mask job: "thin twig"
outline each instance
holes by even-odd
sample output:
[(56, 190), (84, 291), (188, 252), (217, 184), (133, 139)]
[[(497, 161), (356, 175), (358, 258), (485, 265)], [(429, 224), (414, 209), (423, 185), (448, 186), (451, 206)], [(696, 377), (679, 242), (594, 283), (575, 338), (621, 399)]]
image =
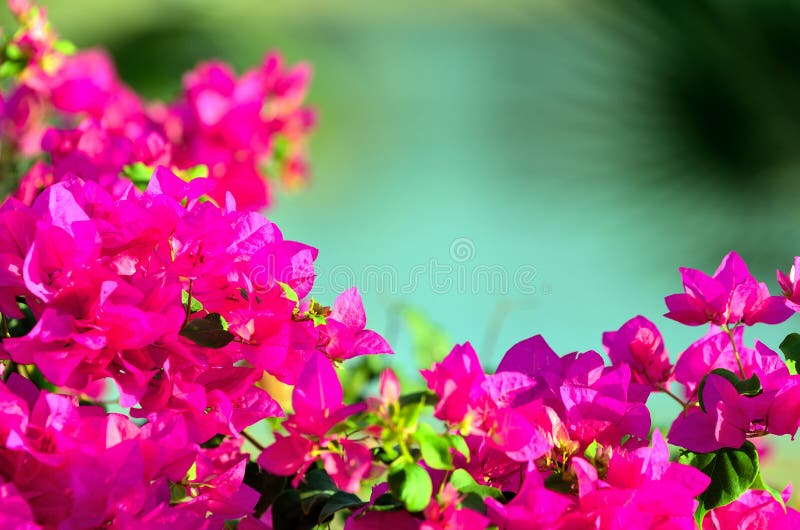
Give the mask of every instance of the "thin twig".
[(733, 329), (729, 328), (726, 324), (722, 327), (726, 332), (729, 338), (734, 354), (738, 367), (742, 379), (746, 379), (745, 373), (738, 350), (735, 343), (735, 334), (736, 324)]
[(260, 451), (262, 451), (266, 448), (251, 435), (244, 430), (239, 433), (248, 441)]
[(667, 388), (663, 386), (659, 386), (659, 390), (680, 404), (684, 411), (685, 412), (688, 408), (688, 403), (683, 400), (678, 396), (672, 392)]
[(188, 296), (187, 299), (185, 315), (184, 326), (188, 324), (190, 318), (193, 295), (193, 279), (190, 278), (189, 280), (187, 292)]

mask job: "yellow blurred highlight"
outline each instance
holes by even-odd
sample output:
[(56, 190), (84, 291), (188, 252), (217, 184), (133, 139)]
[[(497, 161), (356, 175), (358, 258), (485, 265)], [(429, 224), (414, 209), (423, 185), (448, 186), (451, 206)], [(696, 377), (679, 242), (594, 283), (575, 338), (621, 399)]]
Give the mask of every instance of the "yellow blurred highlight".
[(265, 390), (278, 402), (287, 414), (291, 412), (291, 395), (293, 390), (293, 386), (285, 384), (266, 372), (264, 372), (261, 378), (256, 384), (256, 385)]

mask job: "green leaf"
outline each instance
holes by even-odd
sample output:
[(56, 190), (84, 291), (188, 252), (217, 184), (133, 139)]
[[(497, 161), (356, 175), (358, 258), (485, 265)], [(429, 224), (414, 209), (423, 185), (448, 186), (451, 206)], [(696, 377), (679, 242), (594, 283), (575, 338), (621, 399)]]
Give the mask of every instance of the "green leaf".
[(319, 523), (321, 524), (329, 520), (337, 512), (346, 509), (354, 510), (367, 504), (356, 495), (342, 491), (339, 491), (332, 496), (331, 496), (323, 506), (319, 516)]
[(315, 523), (317, 522), (319, 515), (325, 504), (333, 495), (329, 493), (310, 493), (304, 495), (301, 491), (300, 495), (301, 503), (301, 509), (304, 515), (313, 519)]
[(401, 396), (399, 400), (400, 405), (403, 406), (414, 404), (422, 403), (425, 405), (435, 405), (439, 399), (436, 394), (428, 390), (417, 392)]
[(244, 478), (243, 482), (262, 495), (254, 507), (254, 515), (259, 518), (265, 513), (269, 506), (271, 506), (287, 485), (288, 477), (273, 475), (265, 471), (256, 462), (248, 462), (246, 466)]
[(279, 281), (277, 282), (282, 289), (284, 294), (284, 297), (289, 300), (294, 302), (296, 307), (299, 306), (299, 297), (292, 287), (285, 283)]
[(465, 440), (462, 436), (450, 434), (449, 436), (450, 443), (456, 451), (463, 455), (469, 462), (470, 458), (470, 451), (468, 446)]
[(169, 486), (170, 492), (170, 503), (174, 504), (182, 502), (183, 500), (187, 498), (187, 492), (186, 488), (183, 484), (170, 482)]
[(597, 451), (599, 447), (598, 441), (594, 440), (588, 445), (584, 453), (584, 455), (589, 462), (594, 462), (596, 458)]
[(316, 524), (321, 524), (331, 518), (337, 510), (364, 505), (363, 501), (355, 495), (339, 490), (326, 472), (322, 469), (317, 468), (309, 471), (304, 478), (298, 489), (301, 511), (307, 519), (313, 519)]
[(715, 508), (726, 505), (734, 501), (747, 491), (756, 480), (759, 474), (759, 464), (757, 451), (754, 445), (748, 441), (740, 449), (723, 448), (711, 453), (703, 453), (685, 452), (680, 458), (680, 462), (695, 467), (710, 477), (711, 482), (707, 489), (698, 497), (699, 505), (695, 516), (699, 525), (707, 512)]
[(6, 60), (0, 64), (0, 78), (11, 78), (16, 76), (24, 70), (26, 65), (25, 62)]
[(392, 511), (399, 510), (403, 508), (403, 504), (390, 494), (387, 493), (380, 496), (375, 500), (370, 508), (371, 511)]
[[(304, 515), (301, 507), (299, 491), (291, 489), (285, 491), (278, 496), (272, 506), (272, 522), (274, 530), (296, 530), (303, 527)], [(304, 527), (311, 528), (309, 525)]]
[(186, 181), (190, 181), (197, 178), (207, 178), (209, 173), (207, 165), (201, 164), (185, 169), (179, 171), (181, 178)]
[(278, 163), (282, 163), (286, 158), (288, 154), (289, 150), (289, 141), (285, 136), (281, 135), (275, 135), (273, 138), (273, 156)]
[(573, 490), (573, 485), (571, 481), (565, 479), (562, 473), (554, 472), (544, 480), (544, 485), (549, 490), (565, 494), (569, 494)]
[(499, 501), (505, 501), (502, 492), (495, 488), (478, 484), (470, 474), (465, 469), (456, 469), (452, 474), (449, 481), (460, 493), (467, 494), (477, 494), (481, 499), (485, 499), (491, 497)]
[(57, 392), (57, 387), (48, 381), (38, 367), (34, 366), (31, 372), (30, 370), (28, 377), (35, 384), (37, 388), (41, 389), (45, 389), (53, 393)]
[(187, 482), (192, 482), (196, 481), (197, 477), (197, 465), (195, 461), (187, 472), (186, 477)]
[(422, 456), (428, 466), (434, 469), (445, 470), (449, 470), (453, 468), (451, 449), (448, 437), (438, 433), (428, 423), (420, 423), (418, 426), (414, 436), (419, 445)]
[(309, 471), (305, 476), (299, 488), (303, 492), (324, 492), (332, 494), (339, 490), (338, 489), (328, 474), (324, 470), (316, 468)]
[(763, 478), (763, 474), (759, 472), (756, 479), (750, 487), (750, 489), (764, 491), (768, 492), (775, 500), (781, 504), (785, 512), (786, 505), (780, 491), (772, 487), (765, 482)]
[(800, 363), (800, 334), (796, 333), (791, 333), (785, 337), (779, 346), (786, 359), (786, 363), (791, 375), (798, 375), (798, 363)]
[(191, 304), (190, 302), (190, 298), (189, 294), (186, 290), (182, 290), (182, 302), (184, 306), (190, 303), (189, 309), (191, 313), (194, 313), (203, 310), (203, 305), (200, 301), (193, 297), (191, 297)]
[(327, 323), (327, 318), (331, 313), (331, 307), (323, 306), (311, 298), (309, 307), (305, 314), (305, 318), (312, 320), (315, 326), (324, 325)]
[[(293, 529), (309, 530), (316, 527), (330, 515), (323, 517), (322, 513), (326, 506), (337, 494), (341, 493), (324, 470), (317, 468), (309, 471), (296, 490), (286, 490), (276, 498), (272, 505), (273, 523), (275, 529), (285, 530)], [(336, 502), (343, 500), (340, 496)]]
[(750, 397), (760, 395), (763, 391), (760, 380), (755, 374), (747, 379), (740, 379), (737, 375), (730, 371), (722, 368), (717, 368), (710, 373), (723, 377), (733, 384), (739, 394)]
[(18, 306), (23, 315), (22, 319), (7, 318), (7, 325), (11, 337), (21, 337), (28, 334), (36, 324), (36, 319), (28, 306), (24, 303), (18, 301)]
[(413, 402), (406, 406), (401, 406), (400, 413), (399, 423), (405, 426), (412, 427), (416, 427), (419, 422), (419, 419), (425, 407), (425, 402), (421, 400), (421, 401), (415, 403)]
[(388, 444), (397, 438), (396, 436), (387, 429), (383, 429), (382, 436), (382, 441), (384, 445), (378, 448), (375, 453), (375, 458), (379, 461), (385, 464), (390, 464), (396, 460), (399, 456), (398, 449)]
[(185, 337), (199, 345), (204, 347), (215, 348), (222, 348), (234, 340), (235, 336), (227, 330), (227, 324), (219, 313), (210, 313), (204, 317), (192, 320), (180, 331), (180, 335)]
[(420, 466), (414, 463), (407, 463), (389, 470), (388, 481), (393, 495), (401, 501), (409, 512), (419, 512), (425, 509), (431, 500), (432, 490), (432, 483), (428, 472)]
[(486, 506), (484, 501), (478, 494), (471, 492), (466, 494), (465, 494), (463, 498), (460, 503), (462, 507), (475, 511), (482, 514), (486, 514)]
[(136, 163), (124, 166), (122, 170), (122, 176), (129, 179), (136, 187), (142, 190), (146, 189), (153, 175), (154, 169), (140, 162), (136, 162)]
[(77, 48), (75, 44), (68, 40), (64, 39), (58, 39), (53, 44), (53, 49), (65, 55), (73, 55), (77, 52)]
[(731, 371), (723, 368), (718, 368), (713, 370), (702, 379), (698, 389), (699, 403), (701, 408), (705, 413), (706, 409), (703, 400), (703, 391), (708, 377), (713, 374), (724, 378), (732, 384), (739, 394), (748, 397), (756, 396), (762, 393), (763, 389), (757, 375), (753, 375), (749, 378), (744, 380)]
[(25, 57), (23, 52), (21, 48), (16, 44), (11, 42), (6, 45), (5, 50), (5, 57), (12, 61), (24, 61)]

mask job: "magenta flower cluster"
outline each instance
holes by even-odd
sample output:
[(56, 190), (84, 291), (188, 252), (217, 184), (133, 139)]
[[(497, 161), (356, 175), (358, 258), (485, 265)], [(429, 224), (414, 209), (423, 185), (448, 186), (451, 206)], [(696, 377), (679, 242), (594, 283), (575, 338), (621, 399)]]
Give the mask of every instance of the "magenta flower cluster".
[[(777, 274), (786, 296), (770, 296), (766, 286), (753, 278), (738, 254), (731, 252), (712, 278), (697, 270), (682, 269), (685, 293), (667, 297), (668, 316), (687, 325), (710, 324), (709, 332), (682, 352), (673, 366), (654, 323), (639, 315), (623, 324), (619, 330), (603, 334), (603, 343), (610, 365), (595, 351), (558, 356), (539, 335), (518, 343), (507, 352), (494, 374), (486, 374), (470, 344), (458, 346), (441, 362), (421, 372), (435, 398), (434, 415), (445, 424), (443, 436), (462, 435), (464, 444), (452, 443), (453, 460), (450, 466), (433, 465), (427, 458), (423, 438), (420, 464), (430, 475), (435, 493), (420, 514), (397, 513), (369, 504), (348, 521), (348, 530), (388, 527), (430, 529), (495, 527), (501, 529), (692, 529), (700, 526), (705, 530), (798, 528), (800, 513), (788, 505), (792, 487), (779, 491), (769, 487), (760, 473), (757, 449), (750, 440), (771, 435), (796, 435), (800, 421), (800, 378), (792, 363), (800, 354), (787, 346), (788, 363), (761, 342), (746, 348), (742, 331), (756, 322), (778, 323), (790, 317), (798, 306), (792, 299), (798, 285), (793, 275)], [(652, 393), (666, 393), (681, 405), (666, 438), (652, 426), (647, 401)], [(483, 503), (467, 525), (459, 507), (478, 490), (484, 494)], [(446, 476), (456, 477), (456, 471), (469, 473), (469, 485), (460, 489), (460, 502), (452, 498)], [(396, 399), (398, 390), (391, 390), (375, 410)], [(671, 458), (667, 441), (681, 450), (679, 459)], [(683, 387), (676, 394), (669, 389), (674, 382)]]
[(286, 68), (279, 54), (269, 53), (261, 65), (238, 78), (228, 65), (218, 62), (203, 63), (183, 77), (183, 91), (174, 103), (146, 102), (118, 78), (109, 56), (101, 50), (74, 51), (70, 43), (56, 39), (43, 10), (29, 5), (26, 0), (13, 0), (9, 3), (21, 26), (5, 45), (0, 76), (15, 76), (15, 85), (3, 93), (0, 102), (0, 136), (3, 143), (2, 158), (11, 159), (18, 153), (37, 162), (14, 177), (22, 179), (16, 196), (28, 205), (43, 188), (72, 174), (99, 183), (116, 198), (126, 189), (119, 177), (125, 167), (162, 165), (176, 170), (189, 170), (203, 164), (211, 181), (206, 195), (222, 204), (228, 191), (233, 194), (241, 209), (257, 209), (270, 204), (270, 189), (265, 176), (279, 178), (292, 187), (307, 179), (306, 139), (315, 122), (314, 112), (303, 104), (311, 75), (310, 66), (303, 64)]
[[(406, 394), (393, 370), (351, 376), (369, 365), (350, 358), (393, 352), (388, 342), (369, 328), (359, 292), (351, 287), (326, 307), (313, 298), (315, 248), (289, 239), (256, 209), (270, 201), (263, 170), (294, 182), (306, 174), (304, 141), (314, 118), (303, 102), (309, 75), (307, 66), (285, 69), (276, 54), (239, 79), (221, 63), (206, 63), (185, 76), (181, 99), (172, 104), (146, 104), (118, 79), (107, 56), (99, 51), (75, 52), (51, 30), (43, 11), (22, 0), (8, 2), (21, 27), (3, 40), (0, 76), (9, 81), (2, 91), (2, 171), (21, 178), (0, 209), (0, 529), (308, 529), (335, 524), (348, 530), (390, 529), (447, 530), (463, 528), (585, 530), (669, 529), (734, 530), (800, 529), (800, 513), (791, 506), (791, 486), (776, 489), (760, 468), (771, 436), (795, 436), (800, 426), (800, 334), (790, 334), (777, 351), (744, 335), (755, 324), (779, 324), (800, 310), (799, 257), (788, 274), (778, 271), (779, 296), (754, 278), (736, 252), (727, 255), (714, 275), (681, 268), (683, 292), (666, 297), (667, 317), (689, 326), (708, 326), (708, 332), (671, 360), (656, 324), (639, 315), (601, 337), (604, 350), (558, 354), (538, 334), (511, 347), (493, 373), (487, 373), (469, 342), (455, 347), (444, 359), (421, 371), (424, 390)], [(666, 395), (679, 405), (666, 435), (653, 425), (648, 402), (653, 393)], [(379, 395), (348, 400), (339, 375), (366, 386), (373, 374)]]

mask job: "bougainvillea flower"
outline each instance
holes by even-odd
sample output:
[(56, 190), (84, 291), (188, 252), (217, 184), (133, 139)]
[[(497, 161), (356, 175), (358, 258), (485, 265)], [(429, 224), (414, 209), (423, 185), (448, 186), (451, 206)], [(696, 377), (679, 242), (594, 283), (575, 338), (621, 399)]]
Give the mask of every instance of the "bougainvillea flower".
[(789, 435), (794, 438), (800, 426), (800, 376), (795, 375), (788, 379), (786, 383), (776, 392), (767, 412), (766, 423), (766, 431), (775, 435)]
[(737, 327), (733, 334), (733, 344), (729, 335), (719, 327), (712, 324), (705, 336), (691, 344), (685, 351), (680, 354), (675, 365), (675, 379), (685, 386), (687, 396), (692, 402), (697, 400), (696, 392), (703, 377), (714, 369), (723, 368), (733, 372), (738, 370), (734, 349), (739, 353), (741, 359), (753, 358), (752, 349), (744, 347), (743, 338), (744, 327)]
[(447, 530), (461, 528), (478, 529), (486, 529), (490, 524), (489, 519), (476, 511), (466, 508), (459, 508), (459, 504), (464, 496), (457, 491), (450, 483), (443, 485), (436, 499), (433, 499), (423, 513), (425, 520), (420, 527), (420, 530)]
[(422, 521), (404, 510), (378, 511), (371, 510), (377, 501), (389, 492), (389, 486), (385, 483), (380, 483), (372, 488), (369, 502), (360, 508), (354, 511), (352, 515), (348, 518), (345, 524), (345, 530), (385, 530), (388, 528), (402, 530), (419, 530)]
[(503, 372), (492, 375), (485, 374), (470, 343), (455, 347), (442, 362), (434, 364), (432, 368), (421, 372), (431, 390), (440, 397), (433, 414), (439, 418), (445, 420), (463, 433), (481, 436), (493, 448), (504, 453), (513, 460), (525, 462), (534, 460), (550, 449), (545, 435), (537, 425), (532, 422), (532, 411), (541, 408), (541, 403), (530, 404), (528, 412), (524, 414), (516, 411), (513, 407), (525, 405), (525, 400), (517, 404), (516, 399), (532, 389), (535, 383), (528, 375), (516, 372)]
[(361, 411), (365, 408), (365, 404), (347, 405), (343, 404), (343, 390), (335, 370), (330, 361), (323, 356), (315, 355), (307, 363), (301, 375), (300, 380), (292, 395), (292, 406), (295, 412), (287, 423), (293, 430), (318, 437), (324, 436), (331, 427), (342, 419)]
[(732, 503), (712, 510), (703, 520), (702, 530), (791, 530), (800, 527), (800, 512), (788, 505), (791, 495), (791, 487), (787, 487), (782, 493), (783, 504), (774, 498), (769, 491), (749, 490)]
[[(180, 481), (197, 457), (198, 447), (187, 439), (179, 421), (155, 422), (139, 428), (126, 417), (118, 414), (106, 414), (100, 407), (78, 406), (77, 399), (37, 390), (32, 382), (12, 373), (6, 386), (0, 383), (0, 395), (7, 405), (12, 394), (18, 396), (18, 401), (10, 401), (16, 413), (4, 415), (3, 476), (11, 482), (28, 507), (20, 505), (14, 516), (24, 520), (30, 512), (31, 520), (44, 527), (81, 528), (94, 527), (115, 519), (137, 521), (144, 526), (159, 505), (167, 506), (170, 501), (169, 481)], [(2, 502), (17, 502), (15, 490), (0, 484)], [(206, 502), (201, 509), (204, 515), (210, 506)], [(217, 480), (205, 475), (203, 481)], [(5, 521), (12, 515), (4, 513)], [(26, 528), (21, 521), (17, 527)]]
[(0, 526), (7, 528), (12, 528), (18, 530), (41, 530), (40, 526), (34, 522), (34, 516), (32, 511), (26, 500), (21, 495), (13, 483), (0, 483)]
[(697, 452), (711, 452), (722, 447), (739, 448), (744, 443), (751, 424), (751, 417), (765, 417), (765, 408), (768, 404), (765, 399), (757, 396), (751, 399), (740, 395), (730, 381), (716, 374), (710, 374), (706, 380), (701, 398), (705, 404), (705, 412), (698, 406), (689, 409), (677, 417), (669, 432), (669, 443)]
[[(370, 329), (357, 288), (346, 290), (328, 307), (309, 297), (314, 286), (317, 249), (285, 238), (277, 226), (255, 210), (269, 204), (272, 191), (263, 176), (276, 176), (292, 187), (307, 177), (306, 140), (316, 118), (304, 102), (312, 70), (305, 64), (289, 67), (273, 52), (256, 68), (239, 75), (223, 62), (203, 62), (184, 77), (183, 90), (175, 102), (148, 104), (119, 79), (109, 55), (96, 49), (77, 53), (51, 29), (44, 12), (26, 0), (8, 0), (19, 29), (4, 32), (0, 44), (0, 129), (4, 181), (21, 183), (0, 211), (0, 527), (27, 529), (212, 530), (238, 524), (242, 530), (262, 530), (287, 525), (286, 512), (315, 526), (348, 509), (347, 529), (549, 528), (559, 530), (694, 529), (698, 498), (709, 487), (745, 486), (673, 461), (660, 430), (652, 431), (647, 398), (676, 380), (685, 386), (686, 400), (670, 393), (683, 409), (669, 431), (669, 441), (693, 451), (740, 450), (748, 438), (796, 434), (800, 423), (800, 384), (793, 335), (781, 345), (787, 361), (761, 343), (745, 347), (742, 328), (757, 323), (780, 323), (800, 307), (799, 257), (790, 273), (777, 275), (784, 296), (771, 296), (735, 252), (727, 255), (713, 276), (681, 268), (684, 292), (666, 298), (670, 318), (689, 325), (712, 324), (709, 333), (681, 354), (673, 372), (658, 328), (641, 315), (602, 337), (611, 366), (595, 350), (558, 356), (539, 335), (512, 346), (494, 374), (486, 373), (470, 344), (463, 344), (423, 373), (429, 389), (409, 399), (391, 369), (379, 377), (380, 397), (347, 406), (336, 368), (357, 355), (392, 353), (387, 341)], [(703, 496), (704, 530), (796, 528), (800, 515), (787, 506), (789, 488), (779, 499), (773, 491), (733, 491), (728, 505), (711, 507), (713, 496)], [(286, 393), (292, 384), (292, 414), (274, 428), (275, 441), (256, 455), (241, 451), (245, 438), (258, 450), (261, 442), (244, 429), (285, 412), (269, 392)], [(277, 490), (258, 464), (272, 474), (292, 477), (292, 491)], [(426, 407), (433, 403), (438, 429), (419, 421)], [(368, 504), (354, 494), (374, 485)]]
[(573, 497), (547, 489), (540, 473), (534, 471), (526, 474), (522, 488), (509, 503), (503, 504), (492, 498), (486, 498), (487, 515), (493, 524), (497, 525), (500, 530), (523, 530), (531, 528), (551, 528), (555, 530), (578, 529), (589, 529), (593, 528), (591, 521), (577, 510), (577, 499)]
[(779, 270), (776, 271), (777, 280), (783, 292), (787, 306), (796, 312), (800, 310), (800, 278), (797, 273), (800, 273), (800, 255), (794, 258), (793, 264), (788, 275)]
[[(367, 404), (344, 405), (342, 388), (332, 364), (323, 354), (315, 354), (306, 364), (292, 395), (292, 405), (294, 412), (284, 424), (289, 435), (276, 435), (276, 442), (265, 449), (258, 458), (259, 464), (271, 473), (282, 475), (296, 474), (295, 484), (302, 480), (302, 472), (321, 457), (325, 466), (337, 486), (347, 491), (354, 492), (359, 491), (361, 480), (370, 472), (372, 459), (369, 449), (348, 440), (341, 434), (328, 435), (328, 431), (337, 423), (352, 415), (365, 410)], [(330, 451), (326, 448), (333, 442), (337, 447)]]
[(358, 355), (377, 354), (389, 354), (393, 353), (388, 343), (376, 332), (365, 329), (366, 323), (366, 317), (361, 297), (357, 289), (353, 287), (339, 295), (334, 302), (331, 313), (326, 319), (326, 325), (321, 329), (321, 333), (325, 351), (333, 360), (344, 360)]
[(754, 350), (749, 350), (747, 357), (741, 359), (746, 378), (754, 376), (758, 379), (760, 387), (754, 394), (741, 394), (730, 380), (716, 373), (710, 373), (704, 379), (702, 395), (698, 396), (703, 406), (692, 406), (678, 416), (670, 429), (669, 437), (670, 443), (698, 452), (709, 452), (723, 447), (740, 448), (750, 433), (762, 435), (768, 432), (777, 435), (788, 434), (794, 436), (800, 425), (800, 376), (791, 376), (786, 366), (777, 354), (758, 341)]
[(362, 481), (368, 478), (373, 468), (372, 452), (369, 447), (359, 442), (344, 439), (339, 441), (340, 451), (324, 452), (321, 456), (324, 468), (335, 484), (345, 491), (355, 493), (361, 490)]
[(195, 478), (191, 481), (196, 493), (185, 505), (186, 509), (196, 511), (203, 516), (210, 510), (218, 517), (228, 519), (236, 519), (251, 513), (259, 498), (259, 493), (243, 483), (248, 456), (240, 450), (241, 442), (228, 439), (216, 448), (203, 450), (198, 455), (194, 469)]
[(670, 380), (672, 369), (668, 354), (664, 346), (661, 334), (652, 322), (641, 316), (637, 316), (627, 322), (617, 331), (603, 333), (603, 345), (613, 365), (624, 363), (630, 366), (633, 377), (637, 382), (649, 385), (656, 390), (663, 388)]
[[(707, 476), (695, 468), (670, 461), (668, 447), (657, 429), (653, 435), (652, 446), (628, 452), (623, 449), (614, 451), (609, 461), (604, 479), (600, 479), (595, 468), (579, 457), (573, 460), (580, 486), (580, 510), (595, 521), (593, 527), (605, 530), (622, 530), (630, 528), (674, 529), (693, 530), (696, 526), (693, 515), (698, 503), (694, 498), (706, 489), (710, 481)], [(663, 494), (669, 490), (669, 497)]]
[(430, 370), (420, 371), (428, 386), (439, 398), (434, 412), (437, 417), (457, 424), (465, 418), (470, 410), (472, 394), (478, 389), (486, 376), (475, 351), (470, 344), (466, 343), (455, 347), (440, 363), (435, 363)]
[(784, 303), (783, 297), (771, 296), (766, 285), (758, 282), (750, 273), (745, 263), (737, 253), (731, 251), (723, 260), (712, 277), (696, 269), (680, 268), (685, 293), (670, 295), (665, 300), (669, 311), (667, 317), (687, 325), (700, 325), (709, 322), (719, 325), (734, 325), (740, 323), (751, 325), (761, 322), (771, 324), (783, 322), (793, 313)]
[(601, 356), (595, 352), (575, 353), (559, 358), (539, 335), (521, 342), (510, 349), (498, 367), (498, 373), (516, 369), (538, 382), (528, 398), (541, 399), (544, 405), (554, 410), (570, 428), (570, 438), (582, 444), (587, 444), (596, 439), (605, 443), (619, 440), (626, 435), (633, 437), (633, 442), (640, 442), (648, 436), (650, 425), (650, 416), (645, 404), (649, 392), (649, 388), (632, 380), (630, 367), (626, 364), (615, 367), (606, 367)]

